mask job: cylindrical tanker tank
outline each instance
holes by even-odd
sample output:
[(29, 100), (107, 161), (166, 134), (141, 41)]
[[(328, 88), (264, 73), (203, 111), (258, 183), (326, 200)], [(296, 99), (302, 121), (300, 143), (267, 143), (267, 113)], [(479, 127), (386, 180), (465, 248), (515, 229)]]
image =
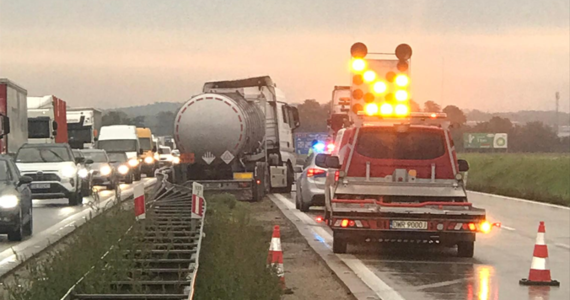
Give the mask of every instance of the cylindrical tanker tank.
[(265, 132), (264, 124), (265, 120), (263, 113), (256, 103), (245, 100), (242, 96), (236, 93), (219, 94), (205, 93), (193, 97), (182, 106), (177, 113), (174, 123), (174, 130), (175, 140), (181, 153), (194, 153), (195, 163), (213, 166), (228, 163), (228, 158), (239, 157), (244, 153), (252, 153), (261, 147)]

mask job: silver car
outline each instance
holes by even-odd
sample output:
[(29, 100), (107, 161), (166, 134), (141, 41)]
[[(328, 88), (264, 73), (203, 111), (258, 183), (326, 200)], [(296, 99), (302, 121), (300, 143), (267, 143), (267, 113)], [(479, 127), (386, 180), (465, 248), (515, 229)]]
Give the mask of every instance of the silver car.
[(315, 161), (316, 153), (312, 153), (306, 160), (301, 173), (297, 179), (296, 190), (296, 208), (304, 212), (307, 212), (311, 206), (324, 206), (324, 190), (327, 170), (316, 166)]

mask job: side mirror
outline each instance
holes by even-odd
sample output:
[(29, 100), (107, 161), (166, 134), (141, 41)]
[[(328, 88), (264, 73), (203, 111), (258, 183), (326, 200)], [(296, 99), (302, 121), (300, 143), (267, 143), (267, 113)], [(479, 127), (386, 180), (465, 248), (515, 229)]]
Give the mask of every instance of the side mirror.
[(55, 121), (53, 121), (52, 126), (54, 130), (54, 131), (58, 129), (58, 123)]
[(19, 183), (18, 183), (19, 185), (28, 184), (32, 183), (33, 179), (31, 177), (27, 176), (23, 176), (19, 178)]
[(83, 163), (85, 162), (85, 158), (83, 157), (76, 157), (75, 160), (76, 163), (79, 164)]
[(92, 164), (95, 162), (91, 159), (87, 159), (85, 162), (86, 165)]
[(465, 172), (469, 171), (469, 164), (466, 160), (460, 159), (458, 161), (459, 172)]
[(339, 169), (341, 167), (340, 163), (339, 158), (338, 156), (327, 156), (325, 160), (325, 164), (327, 168), (335, 169)]
[(57, 136), (57, 131), (55, 130), (53, 130), (52, 133), (53, 136)]
[(294, 172), (297, 173), (301, 173), (303, 171), (302, 168), (303, 167), (297, 166), (294, 167)]
[(323, 168), (327, 168), (326, 163), (326, 158), (331, 156), (329, 155), (331, 154), (317, 154), (317, 155), (315, 158), (315, 164), (319, 167)]

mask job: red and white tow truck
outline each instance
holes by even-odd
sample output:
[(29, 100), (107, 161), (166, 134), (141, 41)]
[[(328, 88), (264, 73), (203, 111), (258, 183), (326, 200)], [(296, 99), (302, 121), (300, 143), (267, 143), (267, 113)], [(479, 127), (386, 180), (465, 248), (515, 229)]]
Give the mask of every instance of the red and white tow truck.
[[(476, 233), (490, 231), (492, 226), (486, 219), (486, 210), (475, 207), (468, 201), (463, 174), (470, 168), (466, 161), (457, 159), (446, 116), (442, 113), (409, 113), (400, 107), (400, 111), (385, 108), (386, 105), (400, 106), (406, 101), (389, 102), (382, 99), (380, 103), (370, 102), (359, 104), (356, 98), (351, 101), (352, 110), (347, 114), (351, 122), (335, 133), (335, 150), (330, 154), (319, 154), (316, 159), (317, 166), (329, 169), (325, 185), (325, 221), (333, 230), (333, 253), (346, 253), (348, 243), (361, 243), (374, 241), (422, 244), (436, 243), (452, 247), (457, 245), (459, 257), (473, 257)], [(360, 88), (362, 82), (356, 79), (352, 89)], [(395, 93), (402, 90), (394, 84)], [(374, 71), (379, 74), (384, 71), (379, 68)], [(379, 105), (370, 109), (369, 105)], [(384, 83), (390, 87), (390, 82)]]

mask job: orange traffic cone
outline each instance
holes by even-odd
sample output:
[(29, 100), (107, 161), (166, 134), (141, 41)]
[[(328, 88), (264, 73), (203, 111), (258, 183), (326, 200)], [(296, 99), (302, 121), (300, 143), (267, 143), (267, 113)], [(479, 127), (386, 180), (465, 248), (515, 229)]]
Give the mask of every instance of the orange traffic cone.
[(528, 279), (522, 279), (518, 282), (522, 285), (531, 285), (554, 286), (558, 286), (561, 284), (557, 281), (551, 279), (551, 274), (549, 269), (547, 265), (548, 254), (548, 250), (545, 241), (545, 227), (544, 222), (541, 221), (538, 230), (531, 267), (529, 274)]
[(283, 254), (281, 246), (280, 235), (280, 229), (278, 225), (275, 225), (270, 245), (267, 262), (269, 266), (274, 267), (280, 280), (282, 288), (286, 294), (291, 294), (292, 292), (291, 290), (286, 288), (285, 282), (283, 262)]

